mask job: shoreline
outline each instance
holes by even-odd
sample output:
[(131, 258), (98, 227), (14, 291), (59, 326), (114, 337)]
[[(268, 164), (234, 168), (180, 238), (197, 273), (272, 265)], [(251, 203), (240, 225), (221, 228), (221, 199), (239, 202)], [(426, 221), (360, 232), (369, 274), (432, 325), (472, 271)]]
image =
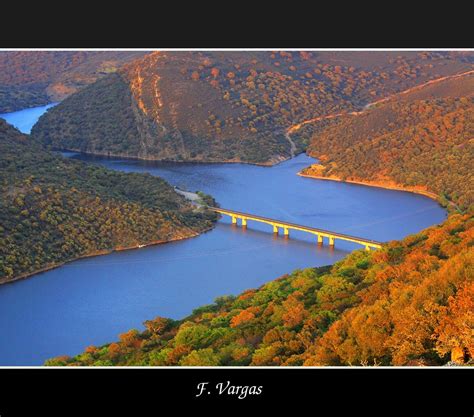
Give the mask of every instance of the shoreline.
[(352, 184), (367, 186), (384, 189), (398, 191), (410, 192), (416, 194), (422, 195), (440, 203), (438, 195), (434, 193), (427, 191), (420, 190), (410, 187), (406, 187), (402, 185), (395, 185), (383, 184), (375, 182), (364, 181), (358, 180), (343, 180), (340, 178), (334, 177), (327, 177), (308, 174), (305, 174), (300, 171), (296, 175), (303, 177), (322, 180), (326, 180), (345, 183)]
[(23, 107), (15, 110), (5, 111), (7, 112), (1, 111), (0, 112), (0, 117), (11, 114), (12, 113), (16, 113), (24, 110), (28, 110), (36, 108), (43, 107), (47, 106), (51, 104), (57, 103), (59, 102), (48, 102), (44, 104), (30, 105), (32, 106), (28, 105), (27, 107)]
[[(213, 229), (214, 225), (209, 228), (186, 237), (172, 239), (164, 241), (155, 241), (141, 245), (126, 247), (122, 247), (118, 246), (112, 249), (99, 250), (92, 253), (82, 255), (75, 258), (44, 267), (34, 271), (24, 273), (11, 279), (0, 278), (0, 286), (3, 285), (16, 282), (51, 270), (82, 259), (93, 257), (106, 255), (117, 252), (136, 249), (183, 240), (196, 237)], [(297, 155), (287, 157), (273, 163), (269, 162), (265, 163), (257, 163), (238, 161), (177, 161), (169, 160), (147, 159), (136, 157), (112, 154), (108, 154), (94, 153), (71, 149), (62, 148), (52, 150), (56, 152), (72, 152), (85, 155), (103, 157), (113, 159), (120, 158), (137, 161), (162, 162), (167, 163), (190, 164), (226, 164), (230, 163), (251, 165), (265, 167), (272, 167), (292, 159)], [(178, 194), (183, 194), (178, 192)]]
[(0, 279), (0, 286), (5, 285), (29, 278), (51, 270), (79, 260), (89, 258), (112, 254), (111, 253), (144, 248), (157, 245), (170, 243), (197, 237), (213, 229), (214, 225), (209, 228), (205, 229), (201, 232), (197, 232), (189, 236), (183, 237), (179, 237), (168, 240), (162, 240), (154, 241), (140, 245), (125, 247), (118, 246), (112, 249), (97, 250), (97, 251), (79, 256), (75, 258), (44, 267), (31, 272), (24, 273), (11, 279), (6, 280), (3, 278)]
[(180, 160), (150, 158), (144, 158), (136, 156), (131, 156), (120, 154), (91, 152), (68, 148), (51, 148), (52, 151), (57, 152), (71, 152), (88, 156), (114, 159), (119, 158), (134, 161), (169, 163), (184, 164), (241, 164), (265, 167), (272, 167), (289, 160), (298, 155), (290, 156), (285, 157), (281, 156), (282, 160), (276, 160), (265, 162), (252, 162), (237, 160)]

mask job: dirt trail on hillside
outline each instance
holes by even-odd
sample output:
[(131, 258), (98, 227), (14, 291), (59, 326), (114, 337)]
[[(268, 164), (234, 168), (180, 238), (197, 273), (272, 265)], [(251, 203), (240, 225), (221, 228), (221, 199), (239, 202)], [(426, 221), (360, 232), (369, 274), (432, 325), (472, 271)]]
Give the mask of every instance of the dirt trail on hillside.
[(473, 74), (474, 70), (470, 70), (465, 72), (441, 77), (409, 88), (400, 92), (388, 96), (366, 104), (361, 111), (343, 112), (327, 115), (315, 117), (291, 126), (286, 131), (286, 137), (290, 142), (294, 144), (290, 137), (291, 134), (301, 129), (304, 125), (313, 123), (324, 120), (337, 118), (346, 115), (350, 115), (357, 116), (363, 114), (367, 110), (376, 105), (383, 102), (386, 102), (398, 96), (406, 94), (440, 82), (461, 77), (468, 75)]
[(294, 142), (291, 138), (290, 136), (290, 132), (287, 130), (285, 133), (285, 137), (290, 144), (290, 150), (291, 158), (295, 157), (296, 152), (297, 148)]

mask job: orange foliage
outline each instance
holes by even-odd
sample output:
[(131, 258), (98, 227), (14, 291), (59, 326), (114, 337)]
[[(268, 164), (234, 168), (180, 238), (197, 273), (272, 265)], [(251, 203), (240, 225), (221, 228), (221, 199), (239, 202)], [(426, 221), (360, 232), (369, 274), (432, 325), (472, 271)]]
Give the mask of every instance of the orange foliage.
[(255, 314), (250, 311), (246, 310), (242, 310), (238, 315), (234, 316), (231, 320), (230, 327), (234, 328), (255, 318)]
[(285, 312), (282, 316), (283, 322), (285, 326), (291, 328), (297, 326), (302, 323), (305, 317), (307, 317), (308, 313), (305, 309), (303, 302), (298, 299), (297, 291), (289, 296), (287, 300), (283, 304)]
[(167, 361), (169, 365), (176, 365), (182, 357), (190, 353), (192, 349), (188, 346), (184, 345), (179, 345), (169, 352), (167, 356)]
[(111, 343), (108, 348), (108, 353), (111, 358), (113, 358), (117, 356), (121, 353), (121, 349), (119, 344), (117, 343)]
[(136, 348), (141, 346), (141, 340), (139, 337), (139, 333), (137, 330), (133, 329), (125, 333), (119, 335), (119, 338), (123, 346), (128, 347)]
[(90, 354), (94, 354), (97, 353), (98, 349), (98, 348), (92, 345), (87, 347), (86, 346), (85, 352)]
[(240, 295), (238, 297), (239, 300), (245, 300), (250, 298), (254, 296), (255, 294), (255, 290), (251, 289), (253, 290), (247, 290), (245, 291)]
[[(389, 363), (395, 365), (407, 365), (418, 359), (427, 364), (432, 364), (432, 353), (434, 349), (441, 357), (456, 349), (464, 349), (471, 357), (473, 351), (474, 305), (474, 289), (473, 278), (474, 252), (469, 246), (472, 233), (472, 222), (467, 222), (468, 216), (453, 216), (443, 226), (431, 228), (424, 240), (418, 235), (405, 239), (410, 246), (409, 250), (398, 242), (390, 244), (385, 257), (376, 252), (371, 256), (379, 261), (379, 269), (375, 275), (375, 283), (360, 293), (361, 303), (354, 308), (345, 311), (340, 319), (331, 326), (308, 355), (305, 364), (310, 365)], [(460, 240), (456, 235), (465, 237)]]
[(250, 355), (250, 351), (249, 348), (245, 347), (239, 347), (241, 348), (236, 348), (232, 353), (233, 360), (240, 361), (244, 359)]
[(466, 349), (470, 357), (474, 357), (474, 282), (470, 282), (462, 286), (455, 296), (449, 297), (448, 306), (444, 306), (440, 308), (439, 326), (435, 329), (436, 349), (442, 356), (456, 348)]
[(171, 323), (171, 320), (166, 318), (160, 317), (156, 317), (155, 319), (149, 320), (144, 322), (145, 327), (152, 333), (157, 334), (162, 334), (167, 328)]

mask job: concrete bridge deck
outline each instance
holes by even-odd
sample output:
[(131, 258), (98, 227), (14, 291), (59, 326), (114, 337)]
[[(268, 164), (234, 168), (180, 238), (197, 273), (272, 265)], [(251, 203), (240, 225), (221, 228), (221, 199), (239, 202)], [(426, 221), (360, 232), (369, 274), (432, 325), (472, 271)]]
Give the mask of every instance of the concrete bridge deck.
[(240, 219), (243, 227), (247, 227), (247, 221), (250, 220), (268, 224), (273, 226), (273, 232), (278, 235), (280, 227), (283, 230), (284, 236), (289, 237), (289, 230), (297, 230), (316, 235), (318, 244), (323, 244), (323, 238), (327, 238), (330, 246), (335, 246), (335, 239), (343, 240), (359, 244), (365, 247), (366, 250), (381, 248), (382, 243), (377, 241), (349, 235), (312, 227), (291, 223), (285, 221), (268, 218), (247, 213), (240, 212), (232, 210), (214, 207), (208, 207), (208, 209), (221, 214), (224, 215), (230, 216), (233, 224), (237, 225), (237, 219)]

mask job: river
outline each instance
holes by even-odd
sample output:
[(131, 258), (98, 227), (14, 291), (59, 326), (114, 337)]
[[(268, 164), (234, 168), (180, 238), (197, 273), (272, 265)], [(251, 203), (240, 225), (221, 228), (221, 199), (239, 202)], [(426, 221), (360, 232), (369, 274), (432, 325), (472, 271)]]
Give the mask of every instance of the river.
[(9, 113), (0, 114), (0, 118), (4, 119), (10, 124), (14, 126), (19, 130), (24, 133), (29, 134), (33, 126), (42, 114), (50, 108), (54, 106), (59, 103), (52, 103), (47, 105), (25, 109), (20, 111)]
[[(232, 227), (228, 218), (222, 218), (212, 231), (192, 239), (76, 261), (33, 277), (0, 287), (0, 365), (41, 365), (45, 359), (62, 354), (75, 355), (91, 344), (97, 345), (116, 340), (119, 334), (132, 328), (143, 329), (142, 322), (157, 316), (182, 318), (198, 306), (210, 303), (218, 296), (238, 293), (246, 289), (257, 287), (295, 269), (332, 264), (359, 246), (336, 240), (336, 248), (318, 247), (313, 237), (293, 231), (289, 240), (273, 236), (270, 226), (249, 222), (248, 230)], [(64, 152), (65, 156), (127, 172), (146, 172), (163, 177), (172, 184), (191, 191), (201, 190), (214, 196), (222, 207), (382, 241), (398, 239), (444, 220), (446, 213), (437, 203), (423, 196), (405, 192), (300, 177), (295, 174), (315, 160), (303, 154), (270, 168), (241, 164), (193, 164), (157, 163), (94, 157)], [(48, 106), (11, 113), (6, 117), (21, 129), (29, 129)]]

